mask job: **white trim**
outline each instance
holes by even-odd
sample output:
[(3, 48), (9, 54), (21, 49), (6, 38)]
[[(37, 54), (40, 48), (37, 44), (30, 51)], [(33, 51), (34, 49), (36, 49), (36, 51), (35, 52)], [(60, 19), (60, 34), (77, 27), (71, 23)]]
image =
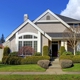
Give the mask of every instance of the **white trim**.
[(37, 51), (37, 52), (41, 52), (41, 34), (38, 30), (38, 41), (37, 48), (38, 46)]
[(34, 38), (30, 39), (18, 39), (18, 41), (38, 41), (38, 39), (32, 39)]
[(16, 34), (16, 47), (17, 45), (16, 51), (18, 51), (18, 31)]
[(29, 23), (35, 28), (43, 34), (44, 34), (44, 31), (43, 31), (38, 27), (34, 24), (28, 19), (27, 21), (26, 21), (21, 25), (14, 31), (13, 31), (11, 35), (6, 38), (6, 41), (11, 37), (20, 29), (23, 27), (24, 27), (24, 24), (25, 26), (28, 22)]
[(33, 23), (35, 23), (45, 15), (48, 13), (52, 14), (56, 19), (57, 19), (68, 28), (70, 28), (70, 26), (68, 24), (58, 17), (58, 16), (48, 9), (47, 11), (46, 11), (35, 20), (34, 21)]
[(52, 41), (52, 39), (46, 32), (45, 35), (48, 39)]
[(46, 22), (61, 22), (58, 20), (40, 20), (36, 22), (43, 22), (41, 23)]
[(17, 36), (19, 37), (25, 35), (32, 35), (38, 37), (38, 34), (30, 32), (24, 32), (26, 33), (22, 33)]

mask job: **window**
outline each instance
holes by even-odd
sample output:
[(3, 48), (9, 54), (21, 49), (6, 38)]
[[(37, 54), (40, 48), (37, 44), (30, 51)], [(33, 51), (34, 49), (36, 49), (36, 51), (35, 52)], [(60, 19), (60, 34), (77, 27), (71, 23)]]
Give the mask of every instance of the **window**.
[(19, 41), (19, 46), (18, 44), (19, 50), (22, 46), (22, 41)]
[(19, 39), (22, 39), (22, 36), (20, 36)]
[(36, 52), (37, 50), (37, 43), (38, 39), (37, 36), (33, 35), (26, 35), (28, 34), (20, 36), (19, 35), (18, 41), (19, 39), (18, 44), (18, 51), (21, 47), (25, 46), (29, 46), (32, 47)]
[(28, 46), (32, 47), (32, 41), (24, 41), (23, 44), (23, 46)]
[(24, 35), (24, 37), (22, 38), (27, 39), (31, 39), (32, 37), (32, 35)]
[(48, 16), (47, 15), (46, 20), (50, 20), (50, 16)]

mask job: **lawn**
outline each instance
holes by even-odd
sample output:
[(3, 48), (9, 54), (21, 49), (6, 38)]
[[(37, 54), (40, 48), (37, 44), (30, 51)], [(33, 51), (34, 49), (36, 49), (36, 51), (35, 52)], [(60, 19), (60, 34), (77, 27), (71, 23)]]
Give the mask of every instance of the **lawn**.
[(0, 75), (0, 80), (80, 80), (80, 75)]
[(0, 64), (0, 72), (43, 72), (47, 69), (42, 68), (36, 64), (32, 64), (24, 65), (6, 65)]
[(63, 71), (75, 71), (76, 73), (76, 71), (80, 72), (80, 63), (75, 63), (73, 67), (69, 68), (63, 69)]

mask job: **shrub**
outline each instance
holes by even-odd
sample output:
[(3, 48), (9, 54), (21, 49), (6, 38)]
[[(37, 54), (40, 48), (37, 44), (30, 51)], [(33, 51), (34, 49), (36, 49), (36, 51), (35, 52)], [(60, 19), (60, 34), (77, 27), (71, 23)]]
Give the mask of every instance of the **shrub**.
[(10, 56), (18, 56), (18, 52), (13, 52), (8, 55)]
[(43, 68), (47, 69), (49, 67), (50, 61), (48, 60), (40, 60), (36, 63)]
[(49, 60), (50, 58), (47, 56), (27, 56), (27, 57), (22, 59), (21, 62), (21, 64), (38, 64), (36, 63), (40, 60), (45, 60), (45, 59)]
[(43, 56), (48, 56), (49, 52), (49, 50), (48, 46), (44, 46), (43, 49)]
[(33, 56), (39, 56), (43, 55), (39, 52), (37, 52), (33, 54), (35, 55)]
[(62, 53), (65, 52), (65, 47), (63, 46), (61, 46), (59, 51), (59, 55), (60, 55), (64, 54)]
[(61, 55), (59, 59), (62, 60), (69, 59), (67, 60), (72, 60), (74, 64), (75, 63), (80, 63), (80, 55), (74, 55), (76, 56), (72, 55)]
[(77, 50), (76, 55), (80, 55), (80, 51), (78, 51)]
[(33, 48), (29, 46), (25, 46), (23, 47), (19, 50), (18, 55), (23, 55), (21, 54), (26, 55), (33, 55), (35, 52)]
[(3, 56), (8, 56), (10, 53), (10, 48), (6, 46), (5, 48), (4, 46)]
[(14, 57), (16, 56), (12, 57), (14, 56), (10, 57), (9, 57), (7, 61), (7, 64), (13, 65), (17, 65), (21, 64), (21, 59), (23, 58), (19, 57)]
[(8, 56), (3, 56), (2, 61), (3, 64), (7, 64), (7, 62)]
[(72, 67), (73, 63), (72, 60), (60, 60), (61, 67), (63, 68), (67, 68)]
[(66, 51), (61, 54), (63, 55), (72, 55), (72, 52)]

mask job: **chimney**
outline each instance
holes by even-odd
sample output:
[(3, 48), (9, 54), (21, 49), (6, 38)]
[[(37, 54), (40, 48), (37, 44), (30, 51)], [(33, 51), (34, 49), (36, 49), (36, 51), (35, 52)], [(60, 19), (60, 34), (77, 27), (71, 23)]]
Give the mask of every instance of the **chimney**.
[(26, 14), (24, 14), (24, 22), (28, 19), (28, 15)]

